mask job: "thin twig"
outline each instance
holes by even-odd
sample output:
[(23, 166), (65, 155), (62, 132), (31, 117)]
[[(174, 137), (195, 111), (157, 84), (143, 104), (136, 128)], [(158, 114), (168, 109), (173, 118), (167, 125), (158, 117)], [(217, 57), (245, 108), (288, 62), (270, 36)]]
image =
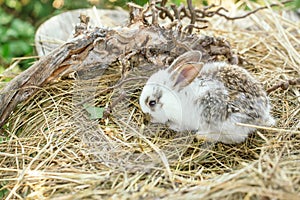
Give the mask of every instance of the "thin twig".
[(287, 90), (288, 89), (290, 85), (300, 85), (300, 78), (292, 80), (288, 80), (285, 82), (281, 82), (268, 89), (266, 92), (269, 94), (274, 91), (280, 88), (283, 90)]
[(188, 33), (191, 34), (195, 26), (194, 27), (196, 20), (196, 15), (195, 10), (192, 4), (192, 0), (187, 0), (188, 8), (190, 12), (191, 18), (190, 24), (189, 25), (187, 29), (188, 29)]
[[(225, 18), (229, 20), (235, 20), (245, 18), (248, 16), (253, 14), (259, 11), (260, 10), (266, 9), (270, 7), (275, 7), (280, 5), (278, 3), (274, 3), (267, 6), (260, 7), (252, 11), (247, 13), (244, 15), (235, 17), (231, 17), (227, 16), (224, 14), (220, 13), (221, 10), (223, 10), (227, 12), (229, 11), (224, 8), (222, 9), (219, 9), (214, 13)], [(284, 5), (288, 3), (292, 2), (292, 0), (288, 0), (280, 3), (283, 5)]]
[(201, 27), (194, 24), (190, 24), (186, 26), (183, 28), (184, 33), (186, 30), (190, 30), (187, 32), (192, 33), (189, 31), (191, 31), (195, 28), (196, 29), (200, 29), (198, 30), (204, 29), (208, 27), (208, 25), (202, 26)]
[(168, 8), (163, 7), (155, 6), (156, 9), (161, 11), (163, 12), (159, 12), (159, 16), (161, 19), (165, 19), (167, 16), (172, 22), (174, 19), (174, 18), (172, 14), (169, 10)]
[(158, 23), (158, 18), (157, 13), (158, 13), (155, 6), (156, 3), (155, 0), (150, 0), (150, 4), (152, 15), (152, 23), (153, 25), (157, 25)]
[(266, 130), (271, 131), (280, 132), (284, 132), (293, 133), (300, 134), (300, 131), (288, 129), (275, 128), (266, 126), (262, 126), (249, 124), (243, 123), (236, 123), (236, 125), (241, 126), (253, 128)]
[(103, 113), (103, 118), (106, 119), (110, 116), (111, 113), (113, 108), (121, 101), (125, 98), (127, 97), (126, 92), (124, 91), (122, 91), (120, 95), (107, 107)]

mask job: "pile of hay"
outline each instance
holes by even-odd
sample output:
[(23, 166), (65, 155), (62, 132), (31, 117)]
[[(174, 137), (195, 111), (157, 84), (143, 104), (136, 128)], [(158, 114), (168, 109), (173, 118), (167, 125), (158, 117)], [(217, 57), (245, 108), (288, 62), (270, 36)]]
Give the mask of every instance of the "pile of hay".
[[(130, 81), (114, 86), (121, 76), (120, 66), (116, 65), (110, 67), (99, 80), (63, 80), (40, 89), (36, 94), (17, 108), (0, 132), (0, 197), (8, 199), (98, 199), (102, 198), (121, 199), (299, 199), (300, 187), (300, 85), (291, 85), (287, 90), (279, 89), (269, 94), (273, 106), (272, 113), (278, 124), (272, 128), (261, 127), (243, 143), (235, 145), (227, 145), (218, 143), (208, 147), (202, 140), (197, 140), (193, 133), (176, 133), (169, 130), (164, 126), (149, 124), (139, 108), (138, 98), (146, 79), (134, 79), (138, 76), (149, 76), (154, 70), (145, 72), (146, 67), (142, 66), (129, 72)], [(300, 45), (299, 22), (294, 22), (267, 8), (245, 19), (252, 24), (245, 28), (242, 21), (229, 22), (221, 18), (215, 18), (209, 28), (201, 33), (224, 37), (230, 42), (232, 47), (249, 62), (243, 66), (258, 78), (267, 90), (281, 81), (291, 80), (299, 77), (300, 67)], [(82, 109), (82, 99), (87, 96), (95, 96), (93, 107), (106, 107), (113, 104), (108, 119), (91, 119), (86, 109)]]

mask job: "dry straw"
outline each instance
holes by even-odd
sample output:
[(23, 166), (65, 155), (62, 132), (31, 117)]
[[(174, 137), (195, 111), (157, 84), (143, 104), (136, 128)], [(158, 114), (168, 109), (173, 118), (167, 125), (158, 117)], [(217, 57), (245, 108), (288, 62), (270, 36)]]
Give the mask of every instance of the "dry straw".
[[(78, 81), (66, 80), (41, 88), (35, 95), (17, 108), (0, 134), (0, 194), (7, 199), (161, 199), (299, 199), (300, 189), (300, 104), (299, 85), (290, 86), (287, 90), (278, 89), (269, 94), (273, 106), (272, 113), (277, 120), (277, 125), (271, 128), (261, 127), (243, 143), (235, 145), (227, 145), (220, 143), (211, 145), (196, 138), (193, 133), (175, 133), (160, 125), (147, 124), (138, 104), (138, 98), (146, 79), (136, 79), (136, 77), (148, 76), (152, 73), (135, 68), (128, 76), (134, 79), (110, 90), (106, 90), (115, 84), (122, 74), (118, 65), (112, 67), (98, 80)], [(213, 34), (227, 38), (235, 50), (241, 54), (249, 63), (244, 66), (260, 80), (266, 89), (272, 87), (280, 82), (299, 77), (300, 67), (300, 46), (299, 21), (295, 22), (283, 17), (280, 13), (267, 9), (258, 12), (243, 21), (230, 22), (220, 18), (214, 18), (210, 28), (200, 33), (205, 34)], [(94, 106), (107, 107), (109, 102), (115, 104), (108, 119), (90, 120), (88, 114), (79, 104), (85, 96), (95, 96), (89, 103)], [(250, 24), (245, 28), (246, 21)], [(239, 124), (243, 126), (251, 126), (246, 124)]]

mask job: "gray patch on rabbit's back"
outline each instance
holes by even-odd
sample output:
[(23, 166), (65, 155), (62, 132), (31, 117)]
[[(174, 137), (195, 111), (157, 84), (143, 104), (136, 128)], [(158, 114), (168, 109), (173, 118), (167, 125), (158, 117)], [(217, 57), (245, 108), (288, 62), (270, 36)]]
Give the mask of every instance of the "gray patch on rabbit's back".
[(222, 89), (216, 89), (212, 92), (207, 92), (203, 97), (196, 100), (195, 104), (199, 104), (197, 105), (202, 108), (202, 112), (200, 113), (206, 121), (207, 124), (213, 123), (216, 121), (223, 121), (227, 119), (228, 117), (228, 107), (227, 103), (229, 99)]
[(218, 73), (216, 74), (216, 78), (221, 81), (224, 85), (225, 87), (229, 89), (229, 92), (235, 92), (233, 91), (247, 93), (252, 95), (253, 96), (258, 97), (264, 95), (264, 92), (261, 86), (247, 71), (242, 68), (237, 66), (228, 65), (224, 67), (219, 69)]

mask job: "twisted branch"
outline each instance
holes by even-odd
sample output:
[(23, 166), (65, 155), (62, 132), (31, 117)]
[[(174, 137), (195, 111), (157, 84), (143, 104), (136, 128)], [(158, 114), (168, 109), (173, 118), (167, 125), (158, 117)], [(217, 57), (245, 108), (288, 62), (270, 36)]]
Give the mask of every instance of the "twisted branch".
[[(178, 6), (174, 4), (170, 4), (170, 6), (167, 6), (168, 0), (151, 0), (150, 5), (146, 9), (148, 10), (143, 12), (145, 14), (143, 17), (145, 22), (147, 17), (152, 16), (152, 24), (157, 26), (158, 22), (157, 21), (159, 16), (160, 19), (164, 19), (168, 18), (172, 23), (180, 23), (183, 18), (189, 18), (190, 20), (189, 24), (182, 29), (189, 34), (193, 33), (193, 29), (204, 29), (208, 27), (207, 25), (201, 26), (197, 26), (196, 23), (199, 22), (204, 23), (208, 23), (207, 17), (208, 19), (216, 15), (223, 17), (228, 20), (236, 20), (240, 19), (245, 18), (261, 10), (266, 9), (272, 7), (281, 6), (292, 2), (292, 0), (287, 0), (280, 3), (275, 3), (265, 6), (260, 7), (241, 16), (231, 17), (223, 13), (228, 13), (228, 10), (223, 7), (219, 5), (214, 4), (201, 8), (195, 8), (192, 4), (192, 0), (187, 0), (187, 7), (182, 4)], [(137, 8), (137, 6), (132, 3), (128, 5), (132, 8)], [(151, 6), (151, 14), (147, 13), (147, 12)]]
[(268, 89), (266, 92), (269, 94), (274, 91), (280, 88), (283, 90), (287, 90), (289, 87), (290, 86), (296, 85), (300, 85), (300, 78), (292, 80), (288, 80), (285, 82), (281, 82)]

